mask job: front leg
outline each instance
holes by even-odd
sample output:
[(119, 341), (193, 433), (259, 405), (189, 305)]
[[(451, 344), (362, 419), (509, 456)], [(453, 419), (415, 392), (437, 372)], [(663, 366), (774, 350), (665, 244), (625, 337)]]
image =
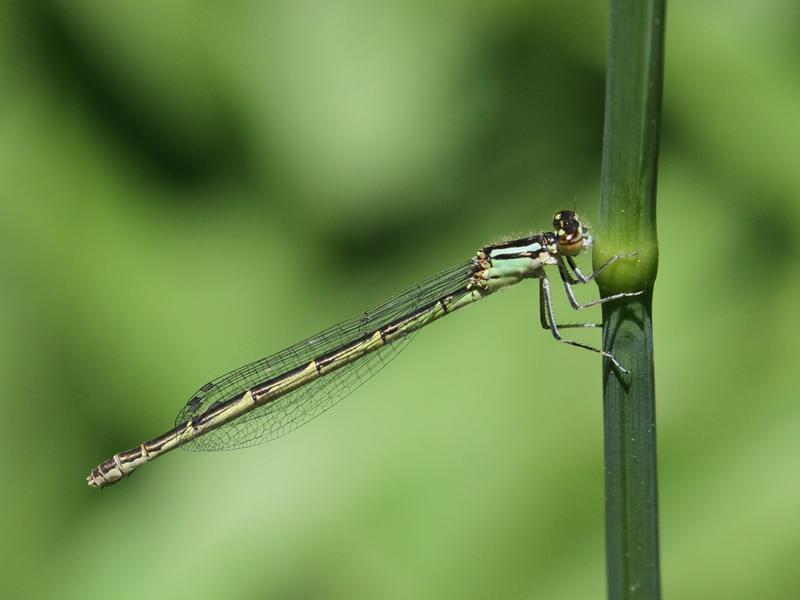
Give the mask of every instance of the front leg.
[[(643, 291), (627, 293), (619, 293), (582, 304), (577, 301), (572, 286), (575, 282), (569, 274), (568, 270), (561, 260), (559, 260), (559, 271), (567, 296), (572, 307), (576, 310), (580, 310), (610, 301), (625, 297), (631, 297), (641, 295)], [(588, 277), (583, 276), (578, 269), (571, 257), (567, 256), (566, 258), (576, 275), (580, 279), (580, 283), (587, 283), (614, 261), (624, 256), (616, 256), (612, 257), (607, 261), (597, 270)]]
[[(587, 276), (583, 275), (572, 256), (567, 256), (565, 257), (575, 275), (580, 282), (584, 284), (594, 279), (609, 266), (618, 260), (631, 257), (637, 255), (639, 251), (634, 251), (629, 253), (620, 255), (614, 255), (610, 257), (596, 270)], [(573, 279), (571, 283), (576, 283)]]

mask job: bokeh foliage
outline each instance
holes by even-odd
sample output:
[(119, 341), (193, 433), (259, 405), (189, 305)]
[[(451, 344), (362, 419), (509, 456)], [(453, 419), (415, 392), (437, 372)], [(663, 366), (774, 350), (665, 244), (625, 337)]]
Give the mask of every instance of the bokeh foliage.
[[(538, 328), (533, 285), (505, 293), (424, 331), (392, 366), (322, 418), (278, 442), (240, 453), (170, 455), (105, 493), (88, 489), (82, 479), (95, 463), (165, 429), (191, 392), (210, 377), (276, 350), (360, 311), (497, 238), (546, 227), (553, 210), (573, 204), (592, 217), (599, 188), (607, 14), (605, 2), (277, 3), (41, 1), (0, 4), (0, 276), (0, 373), (4, 381), (2, 586), (8, 597), (77, 598), (593, 598), (604, 594), (602, 432), (599, 363), (593, 355), (555, 344)], [(798, 272), (800, 81), (797, 77), (799, 8), (790, 0), (737, 4), (719, 1), (669, 3), (659, 219), (661, 254), (655, 312), (663, 585), (666, 597), (788, 598), (800, 585), (795, 563), (800, 544), (800, 406), (795, 379)]]

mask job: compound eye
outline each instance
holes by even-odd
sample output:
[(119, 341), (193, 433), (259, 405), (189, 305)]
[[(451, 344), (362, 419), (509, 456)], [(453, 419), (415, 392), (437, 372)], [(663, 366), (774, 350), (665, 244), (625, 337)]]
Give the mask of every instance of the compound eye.
[(553, 224), (560, 251), (567, 255), (573, 256), (579, 253), (583, 249), (584, 237), (584, 232), (580, 221), (574, 211), (568, 210), (562, 210), (554, 216)]
[(553, 220), (553, 226), (556, 230), (566, 221), (572, 221), (576, 220), (576, 215), (574, 211), (570, 210), (562, 210), (554, 215)]

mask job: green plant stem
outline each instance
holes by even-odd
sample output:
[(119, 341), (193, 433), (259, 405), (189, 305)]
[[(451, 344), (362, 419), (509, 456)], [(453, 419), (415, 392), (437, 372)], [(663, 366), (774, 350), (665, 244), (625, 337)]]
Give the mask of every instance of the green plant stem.
[(643, 295), (603, 305), (603, 346), (632, 372), (627, 376), (614, 370), (606, 359), (603, 366), (606, 489), (606, 537), (608, 596), (611, 600), (660, 599), (654, 369), (652, 335), (652, 300), (658, 260), (656, 229), (656, 182), (663, 71), (664, 0), (611, 0), (603, 155), (601, 205), (594, 259), (597, 266), (609, 256), (637, 250), (637, 256), (618, 262), (597, 281), (603, 296), (625, 291), (645, 290)]

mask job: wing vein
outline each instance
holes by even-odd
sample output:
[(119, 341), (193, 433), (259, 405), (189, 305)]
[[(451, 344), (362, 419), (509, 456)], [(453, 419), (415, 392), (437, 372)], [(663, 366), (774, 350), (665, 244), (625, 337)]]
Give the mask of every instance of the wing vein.
[[(203, 414), (211, 406), (231, 399), (305, 365), (318, 358), (374, 333), (396, 320), (459, 290), (468, 282), (476, 267), (473, 260), (455, 266), (425, 280), (355, 318), (342, 322), (291, 346), (282, 351), (229, 372), (204, 385), (194, 394), (176, 417), (176, 425)], [(323, 374), (309, 383), (190, 441), (184, 447), (190, 450), (227, 450), (256, 445), (282, 436), (323, 413), (370, 378), (398, 355), (413, 338), (412, 334), (389, 343), (332, 372)]]

